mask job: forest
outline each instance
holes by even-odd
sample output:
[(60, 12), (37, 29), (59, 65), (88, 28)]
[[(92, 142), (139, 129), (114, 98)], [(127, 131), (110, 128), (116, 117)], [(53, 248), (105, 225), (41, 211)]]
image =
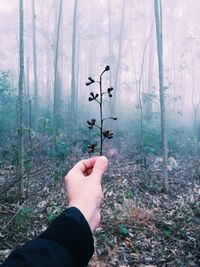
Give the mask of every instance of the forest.
[(106, 155), (110, 164), (102, 182), (104, 197), (101, 224), (95, 234), (95, 253), (89, 264), (90, 267), (127, 267), (131, 266), (142, 267), (200, 267), (200, 92), (199, 88), (200, 50), (200, 18), (199, 14), (200, 2), (195, 0), (43, 0), (0, 0), (0, 32), (1, 36), (0, 59), (0, 264), (10, 254), (12, 250), (37, 236), (67, 207), (63, 178), (77, 161), (99, 155)]

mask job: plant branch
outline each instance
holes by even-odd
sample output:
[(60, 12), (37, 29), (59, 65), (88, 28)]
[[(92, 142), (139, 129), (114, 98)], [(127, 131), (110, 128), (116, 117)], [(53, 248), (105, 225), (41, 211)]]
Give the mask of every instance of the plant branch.
[(96, 99), (93, 99), (99, 104), (100, 106), (100, 101)]
[(98, 128), (99, 129), (101, 129), (101, 127), (95, 124), (94, 126)]
[[(106, 138), (110, 139), (113, 137), (113, 133), (111, 131), (107, 130), (103, 130), (103, 125), (105, 120), (110, 119), (117, 120), (117, 118), (115, 117), (111, 117), (103, 118), (103, 96), (104, 94), (108, 94), (110, 98), (113, 95), (109, 92), (113, 91), (113, 88), (111, 87), (107, 89), (107, 92), (103, 92), (102, 87), (102, 77), (104, 73), (110, 70), (110, 66), (109, 68), (108, 64), (100, 75), (98, 83), (99, 83), (99, 94), (94, 94), (94, 92), (91, 92), (89, 97), (88, 99), (90, 102), (94, 100), (99, 104), (100, 124), (101, 125), (96, 125), (96, 119), (93, 118), (93, 119), (87, 121), (88, 127), (90, 129), (92, 129), (94, 127), (98, 128), (100, 131), (100, 147), (99, 152), (101, 156), (103, 153), (103, 143)], [(88, 77), (88, 82), (86, 82), (86, 86), (90, 86), (93, 83), (97, 82), (92, 77)], [(97, 145), (93, 144), (89, 144), (88, 147), (88, 151), (89, 153), (94, 152), (95, 146)], [(99, 97), (99, 100), (96, 98)]]
[(103, 94), (102, 91), (102, 76), (105, 71), (105, 69), (100, 76), (100, 84), (99, 82), (100, 86), (100, 156), (102, 155), (103, 143), (103, 114), (102, 99)]

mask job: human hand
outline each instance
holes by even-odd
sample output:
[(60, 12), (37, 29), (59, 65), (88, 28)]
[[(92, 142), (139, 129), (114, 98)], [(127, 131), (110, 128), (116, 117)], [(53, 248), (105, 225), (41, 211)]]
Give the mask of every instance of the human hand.
[(100, 156), (101, 157), (96, 157), (80, 161), (69, 171), (65, 178), (65, 184), (69, 206), (70, 207), (75, 207), (79, 209), (82, 213), (86, 219), (92, 231), (94, 231), (98, 226), (100, 222), (100, 209), (103, 196), (101, 184), (101, 179), (103, 175), (107, 169), (108, 165), (108, 161), (106, 157)]

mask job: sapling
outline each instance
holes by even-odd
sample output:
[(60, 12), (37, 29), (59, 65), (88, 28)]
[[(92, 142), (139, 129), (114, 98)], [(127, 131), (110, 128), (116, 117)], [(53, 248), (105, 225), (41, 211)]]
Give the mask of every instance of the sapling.
[[(103, 91), (102, 84), (102, 77), (104, 73), (110, 70), (110, 67), (107, 65), (101, 74), (99, 80), (97, 81), (90, 77), (88, 77), (88, 82), (86, 82), (86, 86), (89, 86), (94, 83), (98, 83), (99, 85), (99, 93), (97, 93), (91, 92), (89, 98), (87, 99), (91, 102), (92, 101), (96, 101), (99, 107), (99, 111), (100, 115), (99, 120), (100, 124), (99, 125), (96, 123), (96, 119), (93, 118), (89, 120), (87, 120), (87, 125), (90, 130), (94, 128), (94, 127), (98, 128), (100, 133), (99, 137), (100, 141), (100, 155), (102, 155), (103, 148), (103, 144), (106, 138), (107, 139), (112, 139), (113, 137), (113, 132), (110, 130), (104, 129), (104, 124), (105, 120), (117, 120), (117, 117), (103, 117), (103, 96), (106, 95), (110, 98), (112, 97), (112, 91), (115, 90), (111, 87), (109, 88), (105, 91)], [(97, 145), (95, 144), (92, 144), (88, 145), (88, 151), (89, 153), (94, 152), (95, 149)]]

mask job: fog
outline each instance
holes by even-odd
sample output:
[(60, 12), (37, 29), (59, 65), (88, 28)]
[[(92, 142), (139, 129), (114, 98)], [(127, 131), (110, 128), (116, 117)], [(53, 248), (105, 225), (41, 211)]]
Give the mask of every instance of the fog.
[[(76, 115), (78, 119), (77, 128), (83, 128), (85, 119), (97, 113), (98, 109), (93, 103), (89, 103), (87, 99), (91, 90), (84, 84), (89, 76), (97, 79), (106, 65), (110, 65), (110, 73), (104, 76), (103, 85), (105, 89), (110, 86), (114, 87), (114, 93), (112, 99), (105, 101), (105, 113), (109, 115), (113, 112), (118, 118), (118, 122), (112, 126), (119, 131), (125, 129), (132, 134), (140, 119), (140, 97), (142, 101), (143, 119), (159, 132), (159, 115), (160, 111), (159, 94), (159, 82), (155, 23), (153, 1), (148, 0), (144, 1), (98, 1), (90, 0), (86, 1), (78, 0), (76, 8), (76, 17), (74, 17), (74, 1), (63, 1), (60, 19), (57, 61), (58, 85), (59, 116), (61, 117), (61, 126), (70, 127), (70, 99), (74, 89)], [(200, 3), (196, 1), (175, 1), (169, 0), (162, 3), (162, 23), (164, 79), (167, 127), (169, 134), (171, 130), (182, 127), (190, 131), (195, 131), (194, 135), (198, 135), (200, 93), (198, 89), (199, 79), (198, 75), (199, 63), (199, 16), (198, 12)], [(55, 59), (60, 1), (35, 1), (35, 21), (33, 15), (32, 1), (24, 1), (24, 89), (25, 123), (28, 123), (27, 86), (32, 107), (32, 120), (39, 120), (44, 117), (48, 118), (52, 123), (55, 83)], [(8, 72), (10, 86), (17, 89), (19, 73), (19, 10), (18, 1), (8, 1), (0, 0), (0, 24), (1, 40), (0, 55), (1, 59), (0, 68), (1, 72)], [(15, 128), (15, 120), (11, 114), (9, 127)], [(35, 96), (34, 82), (37, 81), (37, 96)], [(33, 20), (35, 24), (35, 41), (33, 37)], [(97, 87), (93, 86), (92, 89), (98, 91)], [(36, 104), (37, 111), (33, 110)], [(151, 118), (149, 122), (149, 113)]]
[[(144, 66), (142, 72), (141, 93), (144, 95), (153, 93), (157, 97), (159, 93), (158, 82), (158, 72), (156, 48), (153, 1), (85, 1), (79, 0), (77, 4), (77, 13), (75, 51), (75, 82), (78, 94), (78, 110), (82, 113), (82, 107), (87, 112), (91, 108), (87, 101), (88, 88), (84, 85), (88, 76), (97, 77), (107, 63), (111, 68), (111, 73), (105, 77), (109, 85), (115, 86), (115, 95), (117, 106), (116, 112), (120, 122), (125, 119), (129, 121), (137, 117), (138, 93), (138, 84), (141, 68), (142, 57), (144, 52)], [(163, 1), (163, 23), (164, 83), (166, 89), (167, 116), (170, 124), (174, 123), (185, 126), (192, 126), (194, 118), (194, 110), (198, 105), (200, 96), (198, 88), (199, 80), (198, 74), (199, 64), (199, 13), (199, 1)], [(36, 45), (38, 92), (39, 100), (38, 109), (38, 117), (43, 116), (44, 107), (49, 105), (52, 110), (53, 96), (54, 59), (56, 36), (56, 27), (59, 8), (59, 1), (39, 1), (35, 0)], [(18, 1), (0, 1), (1, 46), (0, 50), (1, 62), (1, 71), (8, 71), (12, 77), (13, 86), (17, 88), (19, 63), (19, 28)], [(58, 63), (60, 82), (61, 98), (63, 106), (67, 106), (67, 100), (70, 94), (71, 78), (73, 19), (74, 1), (64, 1), (62, 7)], [(25, 80), (27, 76), (27, 62), (29, 62), (30, 90), (31, 96), (34, 102), (34, 89), (32, 33), (32, 13), (31, 1), (24, 1), (24, 10)], [(159, 106), (154, 100), (153, 111), (159, 113)], [(145, 44), (150, 34), (151, 36), (145, 49)], [(124, 17), (122, 15), (124, 4)]]

